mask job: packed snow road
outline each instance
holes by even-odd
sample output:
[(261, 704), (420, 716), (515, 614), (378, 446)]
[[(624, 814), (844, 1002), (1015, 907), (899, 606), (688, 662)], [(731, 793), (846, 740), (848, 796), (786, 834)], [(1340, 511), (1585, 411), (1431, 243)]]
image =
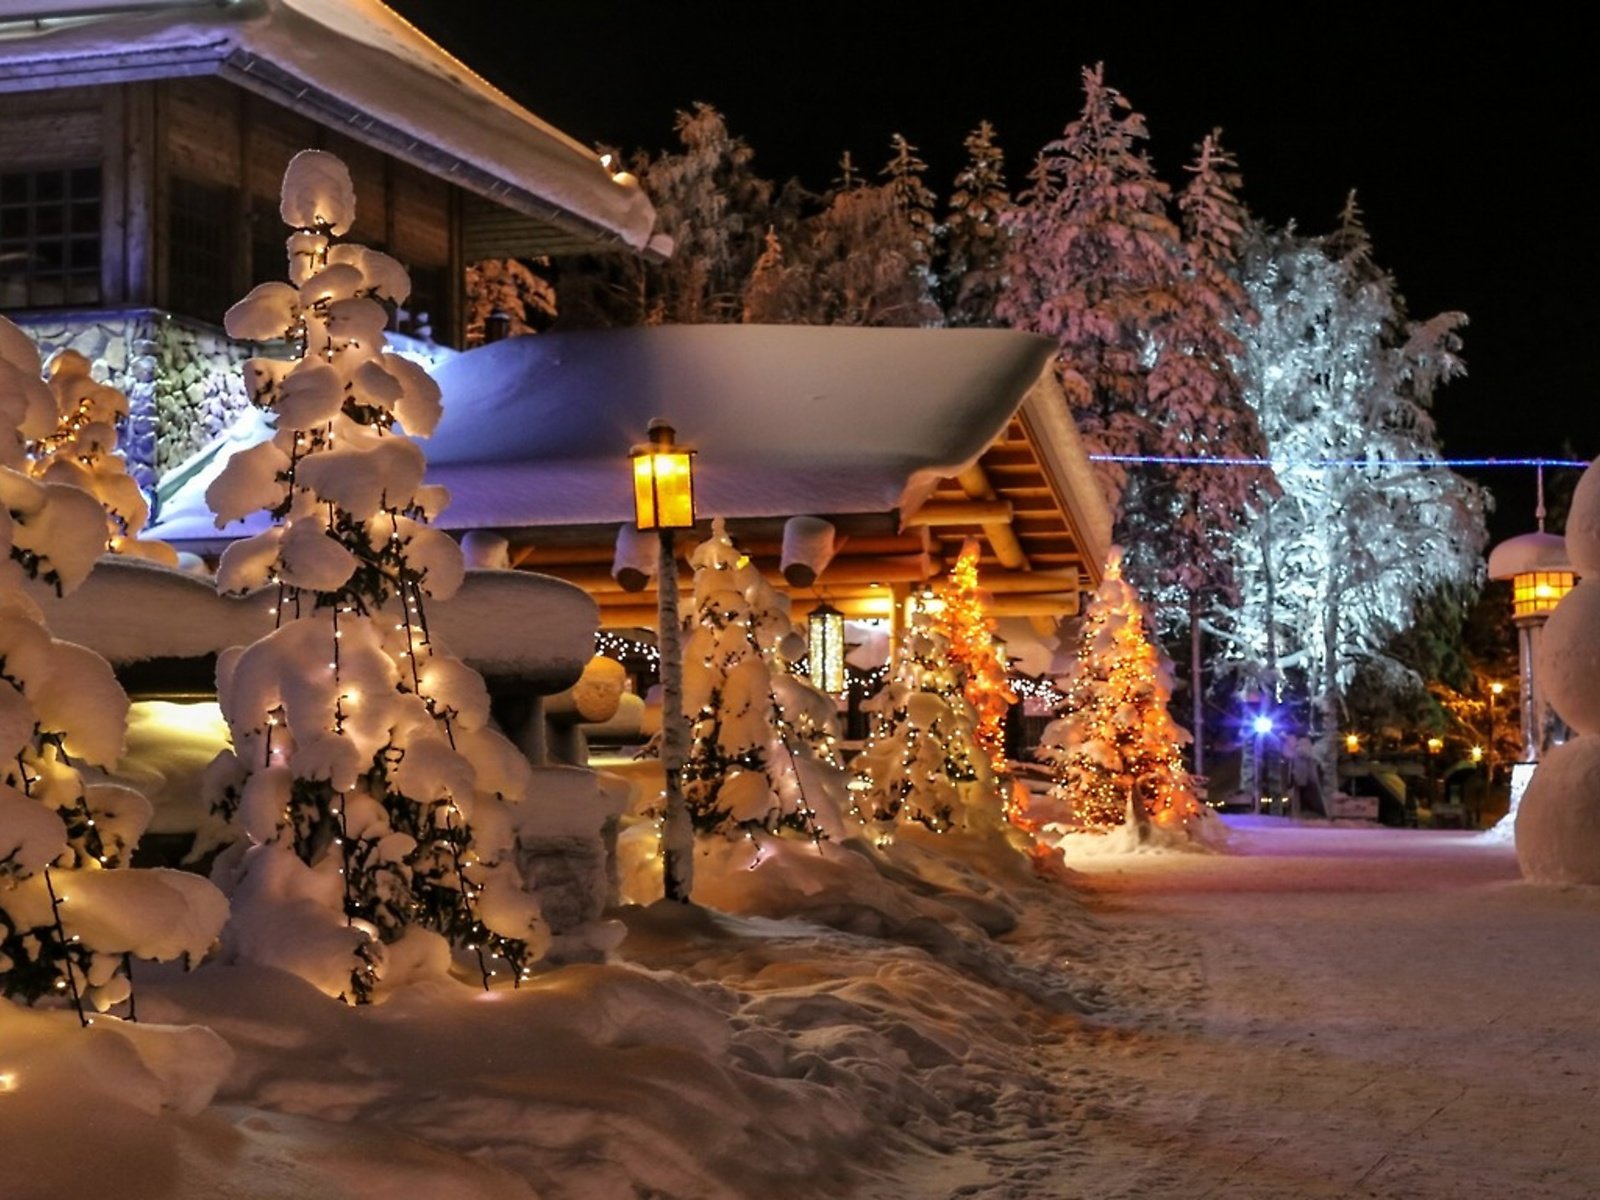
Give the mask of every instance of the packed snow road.
[(1025, 1183), (1015, 1174), (950, 1195), (1261, 1200), (1296, 1198), (1584, 1198), (1600, 1195), (1600, 1114), (1595, 1105), (1600, 1069), (1600, 892), (1521, 884), (1511, 849), (1457, 832), (1300, 827), (1269, 818), (1235, 820), (1232, 854), (1123, 856), (1078, 861), (1105, 935), (1130, 946), (1111, 1005), (1061, 1056), (1081, 1105), (1073, 1121), (1035, 1149), (1058, 1168), (1052, 1182)]

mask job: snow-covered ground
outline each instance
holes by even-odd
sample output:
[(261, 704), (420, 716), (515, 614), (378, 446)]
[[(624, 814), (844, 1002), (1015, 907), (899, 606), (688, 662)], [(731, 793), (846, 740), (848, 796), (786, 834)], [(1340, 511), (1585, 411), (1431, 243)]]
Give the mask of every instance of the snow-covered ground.
[[(380, 1005), (350, 1010), (291, 978), (261, 968), (227, 967), (141, 979), (142, 1020), (210, 1025), (233, 1054), (195, 1037), (164, 1050), (7, 1006), (0, 1013), (0, 1144), (6, 1199), (233, 1197), (607, 1200), (628, 1197), (1096, 1198), (1585, 1197), (1600, 1193), (1594, 1098), (1600, 1075), (1600, 892), (1521, 885), (1510, 850), (1461, 833), (1294, 826), (1268, 818), (1233, 818), (1233, 853), (1088, 856), (1068, 879), (1038, 879), (1004, 845), (909, 832), (880, 859), (861, 847), (729, 844), (698, 863), (697, 895), (737, 915), (660, 905), (624, 911), (629, 933), (613, 964), (558, 968), (519, 991), (489, 994), (446, 980), (406, 985)], [(207, 1074), (221, 1079), (214, 1102), (204, 1105)]]

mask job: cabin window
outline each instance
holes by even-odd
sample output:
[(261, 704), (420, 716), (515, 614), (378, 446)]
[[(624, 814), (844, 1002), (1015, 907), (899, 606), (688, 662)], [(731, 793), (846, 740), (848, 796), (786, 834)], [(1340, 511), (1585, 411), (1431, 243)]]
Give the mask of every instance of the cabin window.
[(167, 306), (174, 311), (219, 325), (227, 308), (237, 299), (234, 264), (238, 253), (234, 234), (237, 190), (232, 187), (206, 183), (174, 176), (170, 179), (169, 198)]
[(0, 171), (0, 310), (95, 305), (101, 302), (101, 171), (97, 165), (58, 168)]

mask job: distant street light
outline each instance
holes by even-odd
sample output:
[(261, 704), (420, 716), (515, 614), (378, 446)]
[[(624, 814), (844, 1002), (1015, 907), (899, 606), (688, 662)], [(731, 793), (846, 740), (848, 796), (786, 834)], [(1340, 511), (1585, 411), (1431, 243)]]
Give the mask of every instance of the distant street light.
[(662, 760), (665, 779), (665, 812), (662, 839), (664, 892), (667, 899), (687, 903), (690, 898), (693, 868), (693, 832), (682, 787), (681, 775), (688, 748), (688, 729), (682, 711), (682, 656), (679, 590), (675, 550), (675, 530), (694, 527), (693, 451), (675, 444), (673, 427), (660, 417), (649, 422), (648, 442), (631, 450), (634, 480), (635, 525), (641, 531), (657, 530), (661, 542), (658, 567), (658, 637), (662, 691)]

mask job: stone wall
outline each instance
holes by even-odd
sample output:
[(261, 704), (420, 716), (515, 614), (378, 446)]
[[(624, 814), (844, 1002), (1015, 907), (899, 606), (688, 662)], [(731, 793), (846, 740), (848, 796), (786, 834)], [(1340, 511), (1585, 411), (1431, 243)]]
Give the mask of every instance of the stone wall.
[(163, 476), (219, 435), (249, 403), (240, 365), (253, 354), (250, 345), (232, 342), (218, 329), (154, 310), (116, 310), (99, 312), (64, 312), (22, 316), (14, 319), (37, 340), (44, 356), (64, 347), (76, 350), (91, 361), (94, 377), (122, 390), (129, 399), (130, 417), (121, 443), (131, 474), (148, 493)]
[[(129, 399), (130, 416), (120, 444), (131, 474), (148, 495), (154, 495), (158, 484), (229, 428), (250, 403), (241, 366), (250, 357), (289, 357), (291, 347), (234, 342), (219, 328), (154, 309), (49, 312), (14, 316), (13, 320), (36, 339), (44, 356), (63, 348), (75, 349), (91, 361), (93, 377), (120, 389)], [(391, 348), (430, 369), (458, 352), (421, 339), (390, 333)]]

